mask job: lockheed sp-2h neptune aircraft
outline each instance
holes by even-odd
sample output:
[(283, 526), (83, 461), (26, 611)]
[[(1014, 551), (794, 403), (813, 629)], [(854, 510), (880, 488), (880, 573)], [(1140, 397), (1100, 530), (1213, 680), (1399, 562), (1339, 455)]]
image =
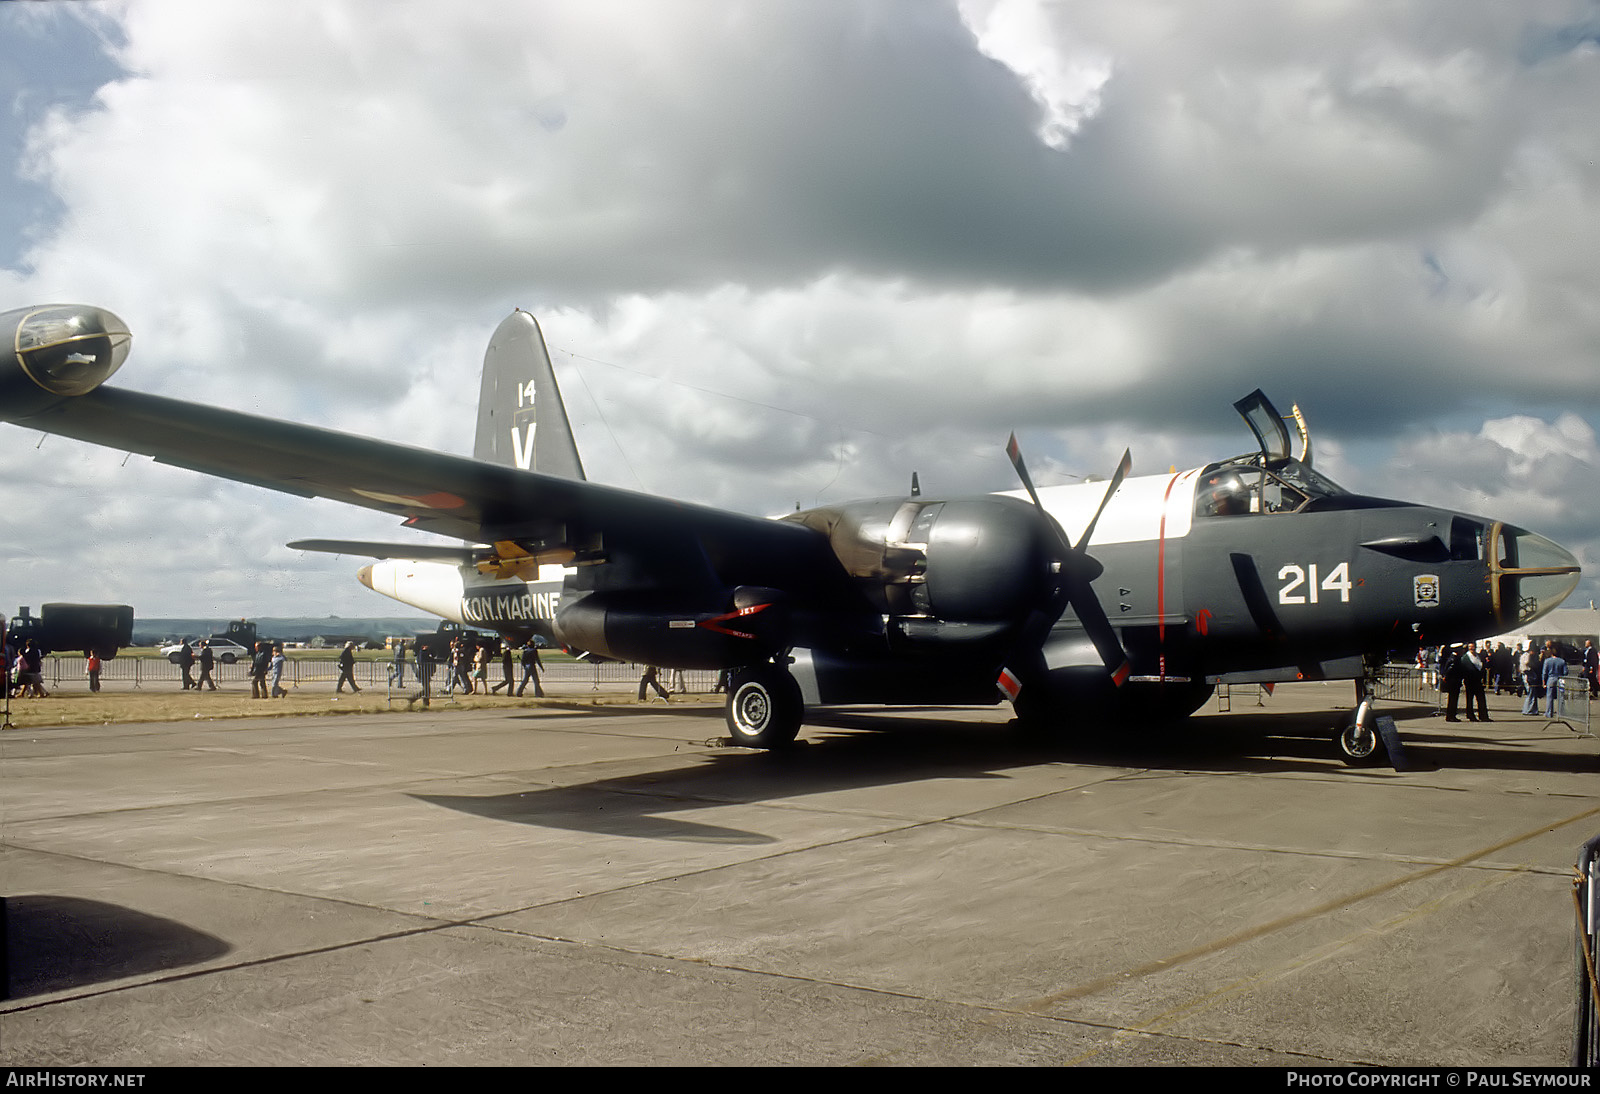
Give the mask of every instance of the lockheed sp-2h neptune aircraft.
[[(824, 506), (769, 520), (587, 482), (538, 324), (518, 310), (495, 330), (485, 358), (474, 457), (465, 458), (103, 385), (127, 355), (131, 335), (116, 315), (94, 306), (44, 305), (0, 315), (11, 350), (0, 358), (0, 419), (295, 495), (324, 497), (394, 514), (407, 526), (463, 541), (437, 547), (311, 539), (291, 546), (373, 556), (359, 576), (369, 587), (420, 609), (519, 639), (535, 634), (589, 656), (675, 667), (731, 669), (726, 722), (738, 743), (768, 749), (793, 741), (809, 704), (1012, 704), (1023, 724), (1064, 725), (1106, 717), (1181, 718), (1195, 711), (1219, 682), (1357, 679), (1386, 654), (1518, 629), (1559, 604), (1580, 578), (1575, 557), (1548, 539), (1498, 520), (1349, 492), (1314, 469), (1309, 432), (1297, 410), (1298, 458), (1284, 419), (1258, 390), (1236, 404), (1255, 436), (1258, 450), (1186, 471), (1129, 478), (1127, 455), (1109, 482), (1034, 488), (1014, 440), (1009, 450), (1023, 489), (971, 497), (910, 494)], [(1380, 746), (1361, 714), (1334, 735), (1349, 760), (1367, 759)]]

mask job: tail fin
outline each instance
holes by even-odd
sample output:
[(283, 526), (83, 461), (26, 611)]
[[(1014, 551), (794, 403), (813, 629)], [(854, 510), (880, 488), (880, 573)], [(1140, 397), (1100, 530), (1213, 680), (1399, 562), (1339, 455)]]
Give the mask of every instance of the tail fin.
[(538, 324), (532, 315), (517, 309), (496, 328), (485, 356), (473, 456), (477, 459), (576, 480), (586, 478), (546, 347)]

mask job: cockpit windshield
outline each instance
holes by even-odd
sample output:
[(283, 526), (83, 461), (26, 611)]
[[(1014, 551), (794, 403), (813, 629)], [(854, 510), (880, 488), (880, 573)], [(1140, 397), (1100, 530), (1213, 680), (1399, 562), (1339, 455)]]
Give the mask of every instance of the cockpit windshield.
[(1349, 492), (1320, 473), (1292, 458), (1273, 461), (1270, 469), (1263, 466), (1260, 456), (1250, 456), (1212, 465), (1202, 472), (1196, 491), (1195, 512), (1196, 517), (1273, 514), (1301, 511), (1320, 499), (1349, 496)]

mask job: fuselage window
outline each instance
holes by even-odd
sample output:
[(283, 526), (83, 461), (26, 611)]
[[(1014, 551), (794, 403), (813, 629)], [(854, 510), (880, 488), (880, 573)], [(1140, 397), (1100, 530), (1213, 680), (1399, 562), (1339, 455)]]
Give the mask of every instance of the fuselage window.
[(1460, 517), (1454, 517), (1451, 522), (1450, 541), (1451, 559), (1457, 561), (1475, 561), (1483, 558), (1485, 527), (1480, 523)]

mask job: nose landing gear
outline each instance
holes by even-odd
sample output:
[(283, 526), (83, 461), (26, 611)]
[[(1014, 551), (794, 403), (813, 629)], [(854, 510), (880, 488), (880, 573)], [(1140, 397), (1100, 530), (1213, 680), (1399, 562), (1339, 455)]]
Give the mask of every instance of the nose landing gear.
[(1388, 762), (1398, 771), (1406, 767), (1404, 754), (1392, 717), (1374, 715), (1372, 698), (1375, 668), (1369, 665), (1367, 675), (1355, 680), (1357, 704), (1355, 712), (1336, 726), (1332, 741), (1347, 766), (1366, 767)]
[(1381, 737), (1374, 723), (1368, 703), (1363, 702), (1353, 715), (1341, 721), (1334, 734), (1333, 741), (1346, 765), (1357, 767), (1372, 766), (1382, 762), (1387, 756)]

